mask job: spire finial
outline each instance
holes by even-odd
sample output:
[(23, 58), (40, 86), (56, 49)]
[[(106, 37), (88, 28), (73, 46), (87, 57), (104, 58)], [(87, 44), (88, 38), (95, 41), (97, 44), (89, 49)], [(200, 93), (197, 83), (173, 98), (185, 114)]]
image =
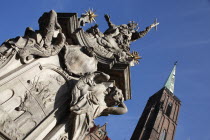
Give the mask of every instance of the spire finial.
[(174, 64), (174, 66), (164, 86), (164, 87), (168, 89), (173, 93), (174, 93), (174, 89), (175, 79), (175, 74), (176, 70), (177, 60)]

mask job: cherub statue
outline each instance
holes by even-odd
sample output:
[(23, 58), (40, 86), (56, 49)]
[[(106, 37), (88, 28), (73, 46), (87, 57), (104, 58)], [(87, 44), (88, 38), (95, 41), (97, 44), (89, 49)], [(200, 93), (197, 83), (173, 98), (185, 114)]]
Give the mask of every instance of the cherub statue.
[(70, 118), (71, 122), (70, 131), (70, 139), (73, 140), (82, 140), (88, 132), (91, 127), (93, 127), (93, 120), (98, 117), (101, 116), (106, 116), (110, 114), (118, 115), (123, 114), (127, 112), (127, 108), (125, 104), (123, 102), (124, 100), (123, 95), (121, 90), (114, 86), (110, 86), (106, 84), (110, 77), (106, 74), (102, 72), (94, 72), (96, 73), (88, 74), (80, 79), (76, 85), (72, 92), (72, 100), (70, 106), (70, 112), (71, 110)]

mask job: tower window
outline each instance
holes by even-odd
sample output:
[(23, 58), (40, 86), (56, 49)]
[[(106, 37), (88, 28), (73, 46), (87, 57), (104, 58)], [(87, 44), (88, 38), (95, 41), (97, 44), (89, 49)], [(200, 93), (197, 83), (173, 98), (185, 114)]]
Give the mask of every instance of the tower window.
[(169, 118), (172, 110), (172, 103), (169, 103), (167, 107), (166, 114)]
[(165, 140), (166, 136), (166, 130), (164, 129), (161, 134), (159, 138), (159, 140)]

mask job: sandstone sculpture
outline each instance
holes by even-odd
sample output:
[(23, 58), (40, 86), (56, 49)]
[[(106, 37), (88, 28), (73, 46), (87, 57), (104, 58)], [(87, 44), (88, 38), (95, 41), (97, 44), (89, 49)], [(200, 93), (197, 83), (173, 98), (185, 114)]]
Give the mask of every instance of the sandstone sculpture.
[(109, 27), (103, 34), (98, 28), (98, 25), (95, 25), (85, 31), (82, 26), (95, 20), (96, 14), (90, 10), (78, 17), (76, 13), (57, 13), (53, 10), (43, 14), (39, 19), (39, 30), (34, 30), (30, 27), (26, 28), (24, 36), (6, 40), (0, 47), (0, 139), (24, 139), (28, 140), (35, 139), (63, 139), (82, 140), (88, 133), (90, 128), (94, 126), (94, 119), (100, 116), (117, 115), (123, 114), (127, 112), (127, 108), (123, 101), (131, 99), (130, 84), (130, 66), (140, 58), (137, 52), (130, 52), (130, 43), (144, 36), (151, 28), (155, 27), (160, 23), (155, 23), (146, 28), (144, 31), (138, 32), (136, 23), (132, 22), (118, 26), (113, 24), (110, 20), (110, 16), (104, 15)]
[[(71, 107), (70, 109), (72, 113), (70, 115), (70, 119), (73, 120), (70, 127), (72, 128), (70, 132), (70, 134), (71, 138), (69, 139), (76, 140), (83, 139), (88, 132), (89, 129), (94, 126), (93, 120), (99, 116), (112, 114), (117, 115), (123, 114), (127, 112), (127, 108), (123, 102), (124, 100), (121, 90), (114, 86), (115, 87), (110, 87), (110, 85), (107, 85), (102, 82), (106, 82), (109, 80), (109, 76), (107, 74), (100, 72), (96, 72), (92, 74), (89, 74), (81, 78), (75, 86), (72, 92), (72, 96)], [(113, 107), (117, 105), (119, 107)]]

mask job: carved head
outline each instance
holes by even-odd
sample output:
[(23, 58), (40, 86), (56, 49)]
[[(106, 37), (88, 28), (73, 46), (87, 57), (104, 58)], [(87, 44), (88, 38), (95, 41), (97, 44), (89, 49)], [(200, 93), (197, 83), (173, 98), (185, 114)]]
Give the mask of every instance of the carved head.
[(121, 90), (115, 86), (113, 87), (109, 87), (108, 90), (108, 94), (105, 99), (105, 103), (106, 102), (108, 106), (113, 106), (118, 105), (124, 101), (124, 96), (123, 98), (122, 90)]
[(119, 31), (124, 34), (128, 34), (127, 33), (129, 30), (128, 25), (124, 24), (123, 24), (119, 26)]
[(123, 24), (119, 26), (121, 27), (120, 28), (124, 29), (128, 29), (128, 25), (124, 24)]
[(130, 21), (127, 25), (130, 31), (133, 32), (137, 31), (138, 29), (139, 28), (137, 23), (133, 21)]

